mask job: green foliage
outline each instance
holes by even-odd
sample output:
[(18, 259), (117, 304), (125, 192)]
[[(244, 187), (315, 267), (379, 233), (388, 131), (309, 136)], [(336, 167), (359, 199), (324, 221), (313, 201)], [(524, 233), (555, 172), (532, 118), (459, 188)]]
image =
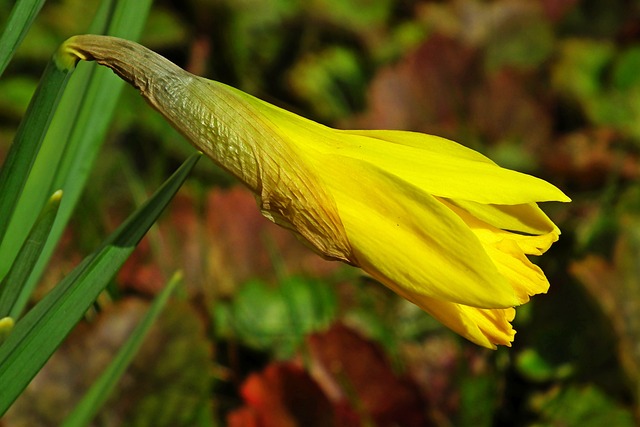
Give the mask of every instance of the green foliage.
[(506, 22), (505, 27), (489, 32), (484, 60), (488, 69), (493, 70), (508, 67), (530, 68), (538, 66), (548, 59), (553, 52), (554, 36), (551, 24), (541, 16), (521, 16)]
[(461, 379), (461, 411), (458, 422), (460, 426), (475, 426), (479, 427), (486, 426), (491, 426), (497, 404), (498, 390), (498, 378), (489, 374), (474, 376), (470, 375)]
[(329, 285), (313, 280), (292, 277), (284, 280), (276, 288), (259, 281), (249, 281), (241, 287), (230, 305), (220, 305), (215, 307), (216, 325), (219, 335), (224, 338), (234, 338), (253, 348), (272, 351), (277, 358), (289, 358), (297, 350), (308, 334), (327, 328), (336, 317), (336, 297)]
[(291, 70), (289, 79), (294, 90), (304, 99), (309, 100), (312, 109), (317, 116), (330, 121), (343, 117), (363, 103), (358, 97), (363, 91), (360, 85), (363, 80), (363, 73), (357, 57), (352, 51), (341, 47), (335, 47), (319, 53), (306, 57)]
[[(0, 224), (0, 247), (12, 246), (21, 240), (5, 238), (10, 223), (9, 219), (15, 215), (17, 202), (22, 195), (27, 181), (54, 112), (56, 108), (61, 94), (65, 87), (68, 76), (69, 70), (61, 69), (51, 60), (45, 71), (42, 82), (39, 86), (27, 111), (27, 115), (17, 132), (15, 139), (0, 172), (0, 217), (7, 219)], [(13, 256), (1, 251), (3, 260), (12, 260)], [(5, 274), (0, 274), (1, 278)]]
[(0, 81), (0, 92), (2, 92), (3, 96), (0, 100), (0, 111), (11, 117), (20, 118), (26, 109), (37, 87), (37, 83), (31, 79), (18, 76)]
[(6, 24), (5, 30), (0, 38), (0, 76), (1, 76), (16, 50), (19, 45), (24, 38), (33, 21), (44, 4), (44, 0), (18, 0), (15, 4), (10, 16)]
[(625, 49), (617, 49), (611, 42), (576, 39), (565, 42), (561, 50), (561, 55), (554, 69), (555, 84), (577, 102), (594, 125), (609, 126), (634, 139), (640, 138), (640, 128), (637, 123), (640, 116), (640, 104), (637, 99), (640, 92), (640, 79), (638, 79), (637, 67), (640, 63), (640, 45), (632, 45)]
[(70, 331), (78, 322), (129, 256), (139, 241), (153, 224), (182, 184), (199, 157), (194, 155), (166, 182), (146, 204), (141, 207), (107, 239), (99, 249), (89, 256), (18, 322), (9, 337), (0, 348), (0, 382), (8, 386), (2, 388), (0, 396), (0, 413), (4, 413), (40, 369)]
[[(30, 290), (35, 287), (71, 215), (86, 184), (92, 165), (98, 154), (124, 83), (107, 70), (98, 68), (93, 64), (79, 69), (72, 85), (62, 98), (53, 118), (37, 157), (33, 162), (34, 171), (24, 185), (26, 197), (19, 199), (9, 226), (14, 232), (8, 241), (15, 242), (24, 239), (25, 231), (34, 220), (34, 212), (38, 212), (50, 193), (59, 189), (63, 190), (65, 197), (42, 255), (33, 270), (26, 286)], [(141, 31), (151, 5), (149, 0), (139, 2), (121, 1), (103, 1), (89, 30), (93, 33), (103, 33), (136, 39)], [(7, 266), (3, 264), (13, 259), (15, 252), (15, 245), (2, 242), (0, 249), (0, 275)], [(17, 302), (18, 309), (25, 306), (27, 301), (23, 298)], [(60, 150), (60, 141), (65, 141), (65, 148)]]
[(180, 281), (180, 277), (178, 273), (167, 285), (164, 290), (160, 293), (144, 317), (137, 326), (109, 366), (94, 384), (74, 410), (65, 420), (64, 427), (85, 426), (92, 420), (98, 410), (107, 399), (109, 395), (141, 346), (144, 338), (166, 304), (172, 292)]
[(600, 93), (604, 80), (604, 71), (614, 55), (614, 48), (610, 42), (585, 39), (570, 39), (562, 42), (559, 48), (560, 57), (555, 65), (554, 82), (559, 90), (566, 92), (579, 99), (588, 99)]
[(593, 387), (570, 387), (560, 390), (555, 390), (538, 398), (534, 403), (536, 409), (542, 413), (543, 421), (538, 426), (556, 426), (560, 425), (594, 427), (605, 425), (624, 427), (636, 425), (630, 412), (622, 408), (600, 391)]
[(516, 366), (518, 370), (523, 376), (532, 381), (541, 382), (545, 382), (553, 380), (558, 380), (569, 377), (572, 373), (571, 365), (567, 364), (557, 366), (549, 362), (533, 349), (527, 349), (517, 355)]
[[(156, 426), (208, 426), (215, 425), (215, 419), (211, 413), (210, 395), (212, 387), (213, 369), (211, 349), (200, 318), (184, 301), (173, 301), (166, 309), (155, 324), (155, 330), (149, 334), (146, 345), (141, 350), (133, 364), (133, 379), (143, 387), (144, 393), (140, 394), (140, 388), (133, 385), (124, 390), (127, 394), (115, 397), (111, 401), (112, 405), (125, 409), (120, 426), (129, 426), (151, 425)], [(102, 414), (108, 420), (108, 404)]]
[[(76, 203), (105, 132), (118, 95), (117, 86), (108, 83), (91, 71), (59, 105), (71, 70), (56, 61), (55, 55), (47, 66), (0, 170), (0, 323), (0, 416), (4, 415), (7, 410), (92, 305), (178, 190), (199, 158), (195, 154), (94, 253), (87, 257), (24, 316), (20, 315)], [(98, 382), (70, 421), (71, 425), (85, 425), (99, 408), (131, 359), (149, 327), (168, 297), (173, 285), (159, 298), (112, 366)], [(91, 30), (133, 37), (140, 31), (151, 2), (103, 1)], [(18, 1), (0, 38), (0, 75), (9, 62), (44, 2)], [(29, 87), (28, 80), (12, 79), (13, 88), (5, 102), (20, 102)], [(58, 188), (69, 190), (72, 200), (61, 209), (61, 192)], [(52, 157), (51, 143), (55, 138), (57, 153)], [(34, 176), (44, 177), (32, 189)], [(73, 96), (91, 100), (81, 105), (82, 100), (72, 100)], [(53, 138), (50, 131), (57, 126), (58, 134)], [(65, 142), (71, 134), (71, 145)]]
[(8, 316), (12, 315), (16, 317), (13, 309), (20, 293), (25, 291), (25, 283), (29, 275), (40, 256), (45, 242), (49, 234), (59, 208), (62, 192), (59, 191), (54, 193), (41, 213), (24, 243), (8, 273), (0, 283), (0, 317)]

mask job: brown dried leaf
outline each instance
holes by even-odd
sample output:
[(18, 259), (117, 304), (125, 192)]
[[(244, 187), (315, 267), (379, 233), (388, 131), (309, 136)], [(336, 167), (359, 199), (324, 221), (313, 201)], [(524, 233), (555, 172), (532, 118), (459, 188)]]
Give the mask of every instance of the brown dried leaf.
[(551, 20), (555, 22), (559, 21), (563, 18), (578, 4), (578, 0), (539, 0), (545, 15)]
[(593, 129), (569, 134), (552, 145), (547, 145), (542, 151), (540, 157), (543, 162), (543, 167), (549, 174), (564, 178), (578, 188), (586, 189), (603, 188), (613, 175), (629, 180), (636, 180), (640, 178), (640, 157), (618, 146), (616, 133), (607, 129)]
[(442, 136), (457, 140), (470, 133), (487, 141), (494, 142), (509, 140), (535, 147), (548, 141), (551, 133), (551, 120), (539, 94), (533, 94), (528, 81), (528, 73), (503, 70), (488, 75), (482, 67), (478, 50), (456, 39), (435, 34), (415, 51), (395, 66), (382, 69), (374, 79), (369, 90), (369, 107), (367, 112), (345, 125), (350, 127), (413, 130)]
[(463, 118), (462, 114), (466, 109), (468, 91), (475, 83), (477, 76), (473, 71), (477, 61), (477, 54), (475, 50), (449, 37), (434, 35), (415, 51), (393, 67), (382, 69), (374, 79), (369, 91), (369, 110), (348, 126), (360, 128), (399, 129), (419, 131), (452, 137), (456, 134)]
[(123, 289), (132, 289), (143, 294), (154, 295), (158, 293), (167, 282), (167, 278), (163, 273), (159, 266), (154, 261), (153, 254), (151, 250), (148, 237), (144, 237), (118, 273), (117, 279)]
[(507, 140), (521, 142), (528, 147), (536, 147), (547, 142), (551, 135), (551, 119), (539, 99), (535, 97), (525, 89), (527, 74), (506, 70), (489, 75), (482, 85), (476, 89), (470, 99), (470, 121), (479, 134), (489, 141), (499, 142)]
[(613, 260), (610, 262), (599, 256), (590, 255), (580, 261), (571, 262), (570, 271), (585, 287), (611, 322), (619, 342), (618, 355), (621, 363), (627, 374), (636, 384), (640, 383), (640, 350), (637, 344), (640, 339), (640, 277), (638, 273), (640, 254), (640, 235), (633, 229), (628, 229), (626, 233), (621, 233), (616, 244)]
[(390, 365), (381, 348), (362, 337), (351, 329), (341, 325), (336, 325), (327, 332), (310, 336), (308, 340), (312, 359), (312, 373), (332, 402), (339, 408), (344, 420), (353, 419), (355, 414), (359, 420), (358, 425), (365, 425), (370, 422), (377, 426), (427, 426), (426, 405), (418, 387), (409, 377), (396, 375)]

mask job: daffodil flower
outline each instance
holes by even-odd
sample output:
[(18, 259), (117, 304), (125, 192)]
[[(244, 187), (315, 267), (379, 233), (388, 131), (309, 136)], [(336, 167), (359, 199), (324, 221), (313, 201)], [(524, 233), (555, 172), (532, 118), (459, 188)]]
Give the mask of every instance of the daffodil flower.
[(514, 307), (526, 303), (533, 294), (545, 293), (550, 285), (543, 273), (526, 255), (542, 255), (558, 238), (560, 231), (535, 203), (547, 201), (570, 201), (559, 189), (540, 179), (501, 167), (479, 153), (447, 139), (419, 133), (382, 130), (338, 130), (313, 122), (221, 83), (190, 74), (159, 55), (135, 43), (111, 37), (86, 35), (72, 37), (63, 44), (56, 56), (60, 66), (72, 68), (77, 60), (93, 60), (112, 69), (116, 74), (137, 88), (145, 99), (202, 152), (245, 184), (255, 195), (261, 211), (270, 220), (294, 232), (320, 255), (359, 267), (381, 283), (419, 307), (462, 336), (482, 346), (511, 345), (515, 332), (510, 324), (515, 314)]

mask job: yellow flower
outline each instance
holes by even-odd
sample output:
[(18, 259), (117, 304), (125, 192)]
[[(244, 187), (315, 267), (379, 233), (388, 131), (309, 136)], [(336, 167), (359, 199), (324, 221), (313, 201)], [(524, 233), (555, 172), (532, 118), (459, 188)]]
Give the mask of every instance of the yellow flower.
[(514, 307), (526, 303), (531, 295), (547, 292), (549, 284), (542, 271), (530, 262), (526, 255), (541, 255), (558, 239), (560, 231), (535, 202), (570, 200), (560, 190), (543, 180), (500, 167), (481, 154), (449, 140), (430, 135), (401, 131), (354, 131), (333, 129), (303, 118), (220, 83), (192, 75), (144, 47), (125, 40), (101, 36), (76, 36), (66, 41), (58, 53), (60, 65), (79, 59), (96, 61), (113, 69), (118, 75), (139, 89), (145, 99), (195, 146), (244, 183), (255, 194), (262, 213), (272, 221), (295, 232), (322, 256), (357, 266), (401, 296), (415, 304), (464, 337), (482, 346), (511, 345), (515, 332), (510, 324), (515, 314)]

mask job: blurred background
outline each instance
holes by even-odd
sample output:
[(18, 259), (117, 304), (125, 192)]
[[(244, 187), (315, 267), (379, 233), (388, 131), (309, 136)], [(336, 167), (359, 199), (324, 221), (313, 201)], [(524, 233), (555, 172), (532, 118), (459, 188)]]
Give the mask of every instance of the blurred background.
[[(407, 302), (348, 267), (320, 259), (289, 234), (262, 218), (250, 193), (204, 158), (156, 227), (147, 236), (109, 288), (1, 422), (3, 426), (56, 426), (110, 360), (155, 296), (176, 270), (184, 270), (185, 283), (156, 326), (95, 425), (212, 426), (634, 426), (640, 419), (640, 4), (632, 0), (457, 0), (156, 0), (141, 42), (194, 73), (229, 84), (309, 118), (338, 128), (405, 129), (445, 136), (488, 155), (500, 165), (539, 176), (562, 188), (574, 201), (570, 205), (548, 204), (542, 207), (562, 229), (561, 239), (538, 262), (552, 283), (550, 291), (518, 309), (514, 325), (518, 332), (513, 347), (487, 351), (462, 339)], [(83, 258), (169, 175), (194, 150), (129, 87), (121, 97), (113, 125), (82, 199), (37, 293), (42, 296)], [(86, 31), (98, 0), (49, 0), (0, 83), (0, 159), (4, 158), (46, 62), (63, 39)], [(0, 22), (5, 22), (13, 2), (1, 0)]]

